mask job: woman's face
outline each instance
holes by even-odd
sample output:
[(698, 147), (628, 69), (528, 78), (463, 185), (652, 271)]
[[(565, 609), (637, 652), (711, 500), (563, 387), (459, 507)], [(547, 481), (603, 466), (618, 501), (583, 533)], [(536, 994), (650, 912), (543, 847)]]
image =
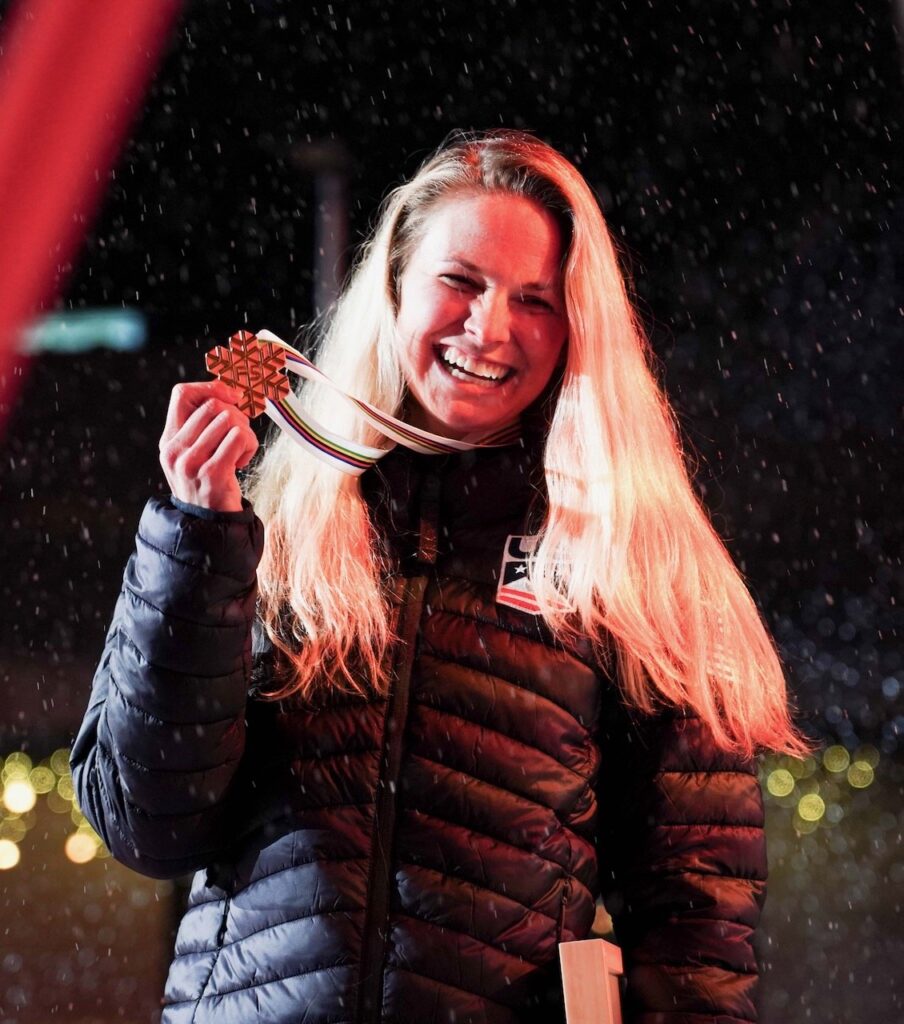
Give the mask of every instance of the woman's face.
[(540, 395), (552, 375), (566, 339), (567, 325), (560, 267), (562, 252), (561, 232), (551, 213), (530, 199), (500, 193), (464, 193), (441, 201), (427, 217), (425, 229), (401, 276), (397, 332), (400, 360), (412, 401), (408, 417), (412, 424), (451, 438), (485, 434), (511, 422)]

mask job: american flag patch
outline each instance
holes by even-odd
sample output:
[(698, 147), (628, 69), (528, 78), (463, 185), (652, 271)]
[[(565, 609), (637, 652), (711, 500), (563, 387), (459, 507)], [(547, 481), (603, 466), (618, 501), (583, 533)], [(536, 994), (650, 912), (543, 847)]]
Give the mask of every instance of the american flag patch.
[(528, 576), (528, 560), (538, 539), (536, 535), (511, 535), (507, 537), (500, 570), (496, 599), (497, 603), (533, 614), (539, 614), (540, 610), (532, 592)]

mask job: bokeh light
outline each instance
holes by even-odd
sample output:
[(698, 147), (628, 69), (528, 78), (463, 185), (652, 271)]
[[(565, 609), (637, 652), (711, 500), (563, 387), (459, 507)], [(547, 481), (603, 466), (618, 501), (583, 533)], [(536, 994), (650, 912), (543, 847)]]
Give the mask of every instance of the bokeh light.
[(825, 820), (830, 824), (834, 825), (839, 823), (844, 816), (844, 809), (839, 803), (829, 803), (826, 808)]
[(827, 748), (823, 754), (823, 763), (828, 772), (839, 773), (846, 771), (851, 761), (850, 755), (846, 748), (840, 745), (834, 745)]
[(9, 839), (0, 839), (0, 870), (8, 870), (14, 867), (19, 863), (21, 855), (19, 848), (16, 844)]
[(796, 832), (800, 835), (807, 835), (811, 834), (817, 830), (819, 826), (819, 821), (801, 818), (799, 814), (795, 814), (794, 821), (794, 827)]
[(775, 770), (770, 773), (767, 779), (767, 788), (770, 793), (777, 797), (784, 797), (789, 795), (793, 790), (795, 786), (795, 780), (792, 774), (786, 768), (781, 768)]
[(53, 790), (46, 795), (46, 802), (49, 809), (56, 814), (69, 814), (71, 807), (71, 802), (60, 795), (55, 787)]
[(0, 857), (2, 870), (14, 869), (22, 860), (18, 846), (38, 821), (38, 799), (52, 814), (69, 816), (77, 831), (68, 837), (64, 848), (65, 856), (74, 863), (83, 864), (95, 858), (106, 858), (110, 854), (77, 805), (70, 771), (68, 748), (59, 748), (38, 763), (21, 750), (0, 758)]
[(798, 804), (797, 811), (799, 816), (803, 821), (812, 822), (817, 822), (822, 818), (825, 813), (825, 804), (821, 796), (815, 793), (811, 793), (802, 797)]
[(853, 761), (858, 762), (862, 762), (874, 769), (878, 766), (880, 758), (879, 750), (871, 744), (867, 744), (858, 747), (853, 756)]
[(32, 762), (29, 756), (21, 752), (17, 751), (8, 755), (3, 762), (3, 766), (0, 770), (0, 782), (5, 783), (17, 780), (27, 779), (32, 767)]
[(812, 776), (816, 770), (817, 766), (817, 760), (813, 757), (808, 757), (801, 759), (786, 757), (782, 759), (783, 765), (790, 773), (797, 780), (808, 778)]
[(66, 857), (75, 864), (83, 864), (88, 862), (96, 856), (98, 847), (95, 839), (89, 834), (80, 831), (70, 835), (66, 840), (64, 849)]
[(40, 765), (32, 769), (29, 778), (30, 783), (37, 794), (44, 795), (48, 793), (56, 787), (56, 776), (52, 769), (44, 765)]
[(874, 770), (872, 766), (864, 761), (857, 760), (852, 763), (847, 773), (847, 778), (850, 785), (857, 789), (864, 789), (871, 785), (874, 780)]
[(25, 836), (28, 830), (25, 820), (21, 816), (11, 814), (0, 819), (0, 839), (5, 839), (10, 840), (14, 843), (20, 842)]
[(23, 814), (29, 811), (36, 805), (36, 792), (28, 778), (22, 779), (18, 778), (6, 783), (3, 793), (3, 801), (7, 809), (17, 814)]
[(74, 798), (74, 789), (71, 777), (68, 773), (61, 777), (58, 782), (56, 788), (58, 794), (65, 800), (71, 802)]

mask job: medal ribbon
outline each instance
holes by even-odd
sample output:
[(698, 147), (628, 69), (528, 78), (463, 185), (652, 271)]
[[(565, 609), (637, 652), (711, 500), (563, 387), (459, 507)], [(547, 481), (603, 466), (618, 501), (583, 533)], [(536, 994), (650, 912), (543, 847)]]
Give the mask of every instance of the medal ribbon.
[[(245, 362), (239, 374), (237, 361), (227, 350), (217, 349), (208, 354), (208, 368), (232, 386), (256, 392), (247, 411), (250, 416), (262, 411), (293, 440), (316, 457), (349, 475), (360, 475), (399, 444), (421, 454), (444, 454), (467, 451), (485, 447), (501, 447), (515, 443), (520, 438), (520, 427), (517, 422), (470, 441), (447, 438), (410, 425), (345, 392), (299, 351), (268, 330), (261, 330), (255, 336), (242, 331), (230, 341), (233, 347), (238, 337), (241, 345), (250, 347), (255, 340), (266, 346), (277, 346), (284, 358), (284, 368), (306, 380), (323, 384), (352, 403), (367, 422), (393, 443), (385, 448), (375, 448), (343, 438), (321, 425), (304, 409), (279, 372), (283, 360), (257, 356), (252, 369), (243, 353), (251, 355), (251, 348), (242, 349)], [(221, 364), (228, 355), (232, 360), (228, 372), (211, 358), (216, 353)]]

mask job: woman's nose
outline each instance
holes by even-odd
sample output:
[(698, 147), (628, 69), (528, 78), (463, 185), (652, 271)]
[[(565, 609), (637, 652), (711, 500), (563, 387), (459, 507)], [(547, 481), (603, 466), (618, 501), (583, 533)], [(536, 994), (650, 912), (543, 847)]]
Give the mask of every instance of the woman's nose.
[(471, 304), (469, 316), (464, 326), (467, 332), (484, 345), (500, 344), (509, 340), (511, 326), (509, 305), (506, 297), (499, 293), (493, 293), (488, 290), (476, 297)]

